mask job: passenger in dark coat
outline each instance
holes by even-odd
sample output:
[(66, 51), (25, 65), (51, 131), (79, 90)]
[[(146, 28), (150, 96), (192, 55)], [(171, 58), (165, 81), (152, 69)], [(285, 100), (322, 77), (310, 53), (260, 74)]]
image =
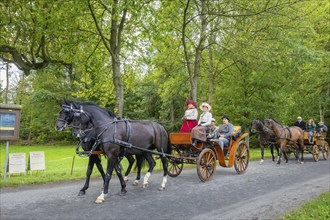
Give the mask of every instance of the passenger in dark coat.
[(301, 119), (303, 118), (299, 116), (298, 115), (297, 120), (294, 125), (295, 126), (300, 127), (304, 132), (306, 129), (306, 122), (305, 122)]

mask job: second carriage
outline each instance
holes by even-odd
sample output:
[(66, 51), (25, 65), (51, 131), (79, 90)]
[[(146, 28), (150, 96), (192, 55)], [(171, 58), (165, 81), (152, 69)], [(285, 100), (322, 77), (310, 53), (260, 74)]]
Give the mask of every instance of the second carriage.
[[(308, 153), (312, 154), (314, 161), (316, 162), (320, 160), (320, 153), (322, 153), (323, 159), (326, 160), (329, 158), (329, 145), (327, 141), (326, 132), (313, 132), (313, 134), (310, 141), (309, 136), (309, 132), (308, 131), (304, 131), (304, 153)], [(295, 157), (299, 157), (299, 153), (298, 151), (297, 153), (295, 148), (289, 145), (287, 147), (286, 154), (288, 158), (292, 154), (296, 155), (295, 156)]]
[(241, 134), (241, 126), (234, 126), (234, 132), (231, 136), (229, 145), (224, 147), (224, 150), (228, 152), (226, 156), (216, 139), (209, 139), (203, 142), (199, 142), (195, 147), (192, 143), (191, 133), (170, 133), (170, 141), (172, 145), (172, 156), (170, 160), (169, 159), (168, 175), (172, 177), (176, 177), (182, 172), (184, 164), (196, 164), (198, 176), (202, 182), (210, 180), (214, 175), (218, 161), (220, 166), (228, 168), (234, 166), (237, 173), (239, 174), (243, 173), (247, 169), (250, 157), (249, 150), (249, 133)]
[(326, 140), (326, 132), (314, 132), (312, 138), (312, 139), (310, 142), (308, 135), (308, 133), (310, 132), (306, 131), (304, 133), (304, 140), (305, 152), (311, 153), (313, 156), (313, 158), (316, 162), (319, 161), (320, 157), (320, 152), (322, 152), (323, 158), (325, 160), (327, 160), (329, 157), (329, 145), (327, 141)]

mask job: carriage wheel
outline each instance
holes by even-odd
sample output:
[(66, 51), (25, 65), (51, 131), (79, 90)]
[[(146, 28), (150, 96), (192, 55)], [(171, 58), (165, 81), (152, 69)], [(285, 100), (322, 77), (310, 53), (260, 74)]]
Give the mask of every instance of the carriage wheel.
[(207, 148), (206, 148), (199, 154), (197, 162), (197, 172), (200, 179), (203, 182), (210, 180), (213, 176), (216, 169), (216, 158), (214, 153), (211, 149)]
[(236, 150), (235, 155), (234, 166), (237, 173), (240, 174), (244, 172), (247, 169), (249, 161), (249, 157), (250, 157), (249, 153), (249, 149), (246, 143), (247, 142), (240, 142)]
[(314, 145), (313, 148), (313, 155), (314, 161), (317, 161), (315, 162), (319, 161), (319, 147), (316, 145)]
[(171, 177), (177, 177), (182, 171), (183, 167), (183, 163), (182, 159), (176, 158), (181, 156), (180, 152), (177, 148), (173, 148), (172, 151), (172, 155), (176, 157), (173, 157), (168, 160), (168, 175)]
[(323, 148), (322, 151), (323, 156), (324, 160), (327, 160), (329, 156), (329, 146), (327, 142), (324, 142)]

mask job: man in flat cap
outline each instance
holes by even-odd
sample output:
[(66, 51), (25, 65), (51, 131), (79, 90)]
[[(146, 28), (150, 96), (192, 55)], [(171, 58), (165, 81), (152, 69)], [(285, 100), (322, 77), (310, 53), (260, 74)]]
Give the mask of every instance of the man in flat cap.
[[(218, 132), (219, 137), (218, 141), (221, 148), (224, 149), (224, 147), (229, 145), (230, 140), (230, 136), (232, 135), (234, 131), (234, 127), (230, 122), (230, 120), (228, 116), (223, 116), (222, 119), (223, 124), (220, 124), (219, 129), (219, 134)], [(225, 154), (227, 153), (226, 151)]]

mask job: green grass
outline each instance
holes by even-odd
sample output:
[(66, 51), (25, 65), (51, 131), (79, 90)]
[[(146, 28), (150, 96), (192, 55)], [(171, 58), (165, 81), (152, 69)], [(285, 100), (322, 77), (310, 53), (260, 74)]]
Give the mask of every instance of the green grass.
[[(6, 150), (6, 146), (3, 141), (1, 144), (0, 167), (1, 165), (0, 174), (0, 187), (7, 186), (14, 186), (26, 184), (44, 183), (57, 181), (70, 180), (85, 178), (88, 161), (88, 158), (79, 157), (75, 152), (75, 145), (49, 145), (27, 146), (9, 145), (9, 153), (26, 153), (26, 163), (28, 168), (28, 160), (29, 152), (42, 151), (45, 153), (46, 168), (45, 171), (31, 171), (27, 170), (26, 175), (22, 174), (12, 174), (9, 177), (7, 172), (6, 182), (4, 182), (4, 166)], [(260, 159), (260, 149), (250, 149), (250, 160)], [(157, 164), (154, 170), (161, 170), (162, 168), (160, 160), (156, 160)], [(126, 170), (128, 163), (125, 157), (122, 162), (122, 167)], [(95, 166), (91, 177), (100, 175), (96, 167)], [(102, 155), (102, 162), (103, 168), (106, 168), (106, 161)], [(270, 157), (270, 152), (266, 150), (265, 153), (265, 157)], [(147, 168), (146, 166), (142, 172), (146, 172)], [(74, 165), (72, 170), (73, 159), (74, 161)], [(132, 172), (136, 172), (134, 169)]]
[(304, 204), (300, 207), (295, 210), (294, 210), (281, 218), (283, 220), (315, 220), (313, 219), (321, 220), (325, 220), (330, 219), (330, 192), (325, 192), (315, 199)]

